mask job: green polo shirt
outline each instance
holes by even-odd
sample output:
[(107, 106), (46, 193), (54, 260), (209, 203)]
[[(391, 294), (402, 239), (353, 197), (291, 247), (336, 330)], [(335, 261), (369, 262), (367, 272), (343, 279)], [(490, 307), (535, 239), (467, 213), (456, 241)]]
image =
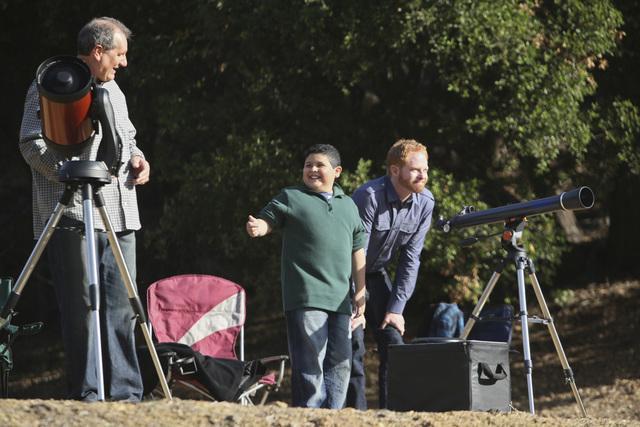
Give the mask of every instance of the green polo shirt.
[(281, 276), (284, 310), (288, 311), (303, 308), (313, 308), (348, 314), (351, 310), (349, 293), (352, 268), (352, 253), (365, 246), (365, 233), (356, 205), (337, 184), (334, 184), (333, 195), (328, 201), (323, 195), (310, 190), (305, 186), (289, 187), (284, 189), (262, 209), (258, 216), (269, 223), (273, 228), (282, 230), (282, 243)]

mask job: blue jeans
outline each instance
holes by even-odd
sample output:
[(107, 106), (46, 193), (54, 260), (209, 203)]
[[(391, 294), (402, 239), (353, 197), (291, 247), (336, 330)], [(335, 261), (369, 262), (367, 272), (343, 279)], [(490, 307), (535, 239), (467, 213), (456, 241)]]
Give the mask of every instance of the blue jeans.
[(286, 312), (289, 351), (291, 360), (292, 380), (292, 405), (298, 407), (341, 409), (344, 405), (351, 366), (350, 315), (315, 309), (299, 309)]
[[(390, 297), (390, 291), (391, 283), (390, 279), (385, 271), (366, 274), (366, 279), (368, 300), (365, 313), (368, 327), (373, 331), (377, 346), (379, 358), (378, 380), (379, 394), (379, 408), (387, 408), (387, 382), (388, 346), (394, 344), (403, 344), (404, 342), (400, 333), (395, 327), (388, 326), (383, 329), (379, 328), (387, 311), (388, 302)], [(351, 373), (350, 386), (348, 400), (354, 408), (363, 409), (359, 406), (364, 399), (366, 406), (364, 374), (360, 374), (357, 369)], [(354, 353), (353, 367), (361, 367), (364, 373), (364, 352), (365, 351)], [(364, 348), (364, 334), (353, 334), (353, 348)]]
[[(47, 250), (61, 319), (62, 338), (65, 349), (69, 399), (93, 401), (98, 399), (97, 364), (94, 341), (95, 323), (90, 310), (88, 274), (85, 270), (86, 250), (84, 232), (65, 228), (55, 230), (47, 246)], [(135, 323), (125, 284), (122, 279), (105, 232), (96, 232), (97, 262), (100, 296), (100, 318), (105, 397), (112, 400), (140, 401), (143, 389), (136, 353), (134, 331)], [(136, 244), (134, 231), (116, 233), (130, 275), (135, 282), (136, 267), (135, 248)], [(81, 223), (63, 217), (60, 226), (73, 225), (83, 227)]]

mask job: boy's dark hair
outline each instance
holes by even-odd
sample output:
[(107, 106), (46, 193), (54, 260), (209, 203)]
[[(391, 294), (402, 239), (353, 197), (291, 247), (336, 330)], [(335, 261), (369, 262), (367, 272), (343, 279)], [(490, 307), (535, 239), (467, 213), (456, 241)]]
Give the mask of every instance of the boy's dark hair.
[(340, 155), (337, 149), (333, 146), (329, 144), (315, 144), (307, 149), (304, 153), (304, 161), (310, 154), (321, 154), (326, 155), (329, 159), (331, 166), (334, 168), (341, 165), (341, 160)]

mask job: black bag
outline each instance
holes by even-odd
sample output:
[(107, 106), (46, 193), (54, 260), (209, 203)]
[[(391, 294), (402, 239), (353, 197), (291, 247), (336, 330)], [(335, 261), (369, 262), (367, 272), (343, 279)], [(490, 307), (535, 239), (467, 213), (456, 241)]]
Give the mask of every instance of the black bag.
[[(169, 360), (184, 360), (182, 370), (186, 371), (182, 376), (192, 376), (209, 391), (216, 401), (233, 401), (245, 390), (259, 380), (266, 370), (263, 364), (258, 361), (242, 361), (233, 359), (215, 358), (203, 355), (186, 345), (177, 343), (161, 343), (155, 345), (163, 369), (166, 373)], [(138, 356), (146, 395), (158, 385), (158, 379), (150, 355), (146, 347), (138, 347)]]
[(514, 311), (513, 306), (506, 304), (491, 306), (485, 306), (480, 313), (480, 319), (476, 321), (468, 337), (469, 340), (491, 341), (500, 341), (510, 344), (512, 337), (512, 329), (514, 317)]
[(511, 395), (508, 345), (504, 343), (450, 339), (434, 339), (426, 338), (417, 340), (409, 344), (388, 346), (388, 408), (394, 410), (438, 411), (472, 410), (486, 411), (493, 410), (510, 412)]

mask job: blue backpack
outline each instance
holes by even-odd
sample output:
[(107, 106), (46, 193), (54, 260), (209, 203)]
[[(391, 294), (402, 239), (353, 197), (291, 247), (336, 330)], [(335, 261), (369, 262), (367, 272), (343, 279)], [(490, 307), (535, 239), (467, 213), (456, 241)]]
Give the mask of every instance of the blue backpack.
[(456, 303), (439, 303), (436, 308), (429, 326), (428, 336), (433, 337), (441, 337), (454, 338), (459, 336), (462, 332), (464, 328), (464, 315), (461, 309), (457, 305)]

